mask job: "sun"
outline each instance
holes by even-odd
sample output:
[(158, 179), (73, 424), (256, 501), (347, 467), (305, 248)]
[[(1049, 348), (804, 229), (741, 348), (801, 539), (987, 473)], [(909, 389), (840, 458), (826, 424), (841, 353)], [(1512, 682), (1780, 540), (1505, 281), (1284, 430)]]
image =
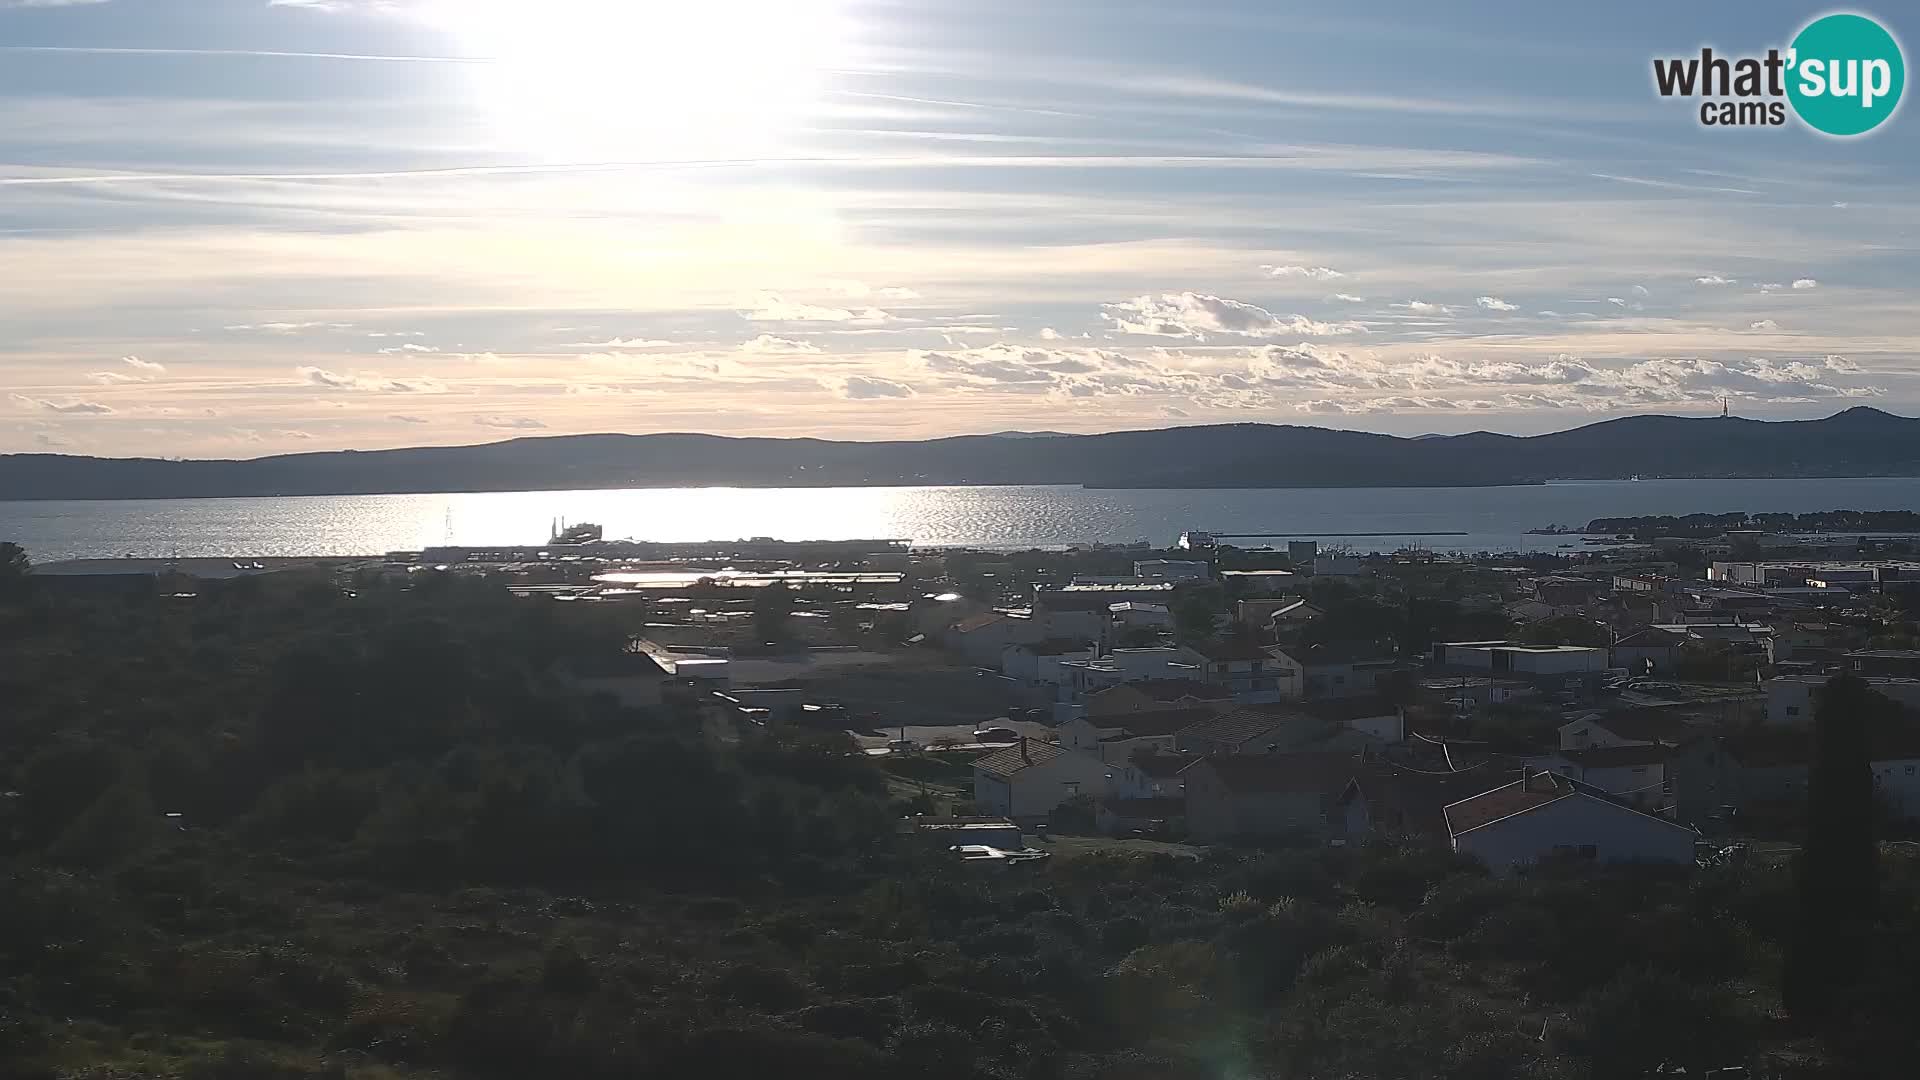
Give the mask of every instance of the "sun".
[(841, 0), (445, 0), (435, 18), (455, 34), (464, 53), (491, 58), (476, 69), (483, 106), (511, 145), (540, 157), (568, 160), (639, 160), (730, 158), (770, 153), (824, 94), (832, 71), (846, 63), (849, 35)]

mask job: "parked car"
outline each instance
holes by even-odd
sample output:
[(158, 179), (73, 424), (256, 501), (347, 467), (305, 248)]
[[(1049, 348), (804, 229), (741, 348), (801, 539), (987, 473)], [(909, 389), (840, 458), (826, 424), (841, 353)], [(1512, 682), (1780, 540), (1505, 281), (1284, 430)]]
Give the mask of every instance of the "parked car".
[(1019, 732), (1005, 727), (994, 726), (977, 729), (973, 733), (974, 740), (981, 742), (1016, 742), (1020, 737)]
[(917, 745), (912, 740), (902, 739), (895, 739), (887, 741), (886, 748), (891, 752), (908, 752), (918, 749)]

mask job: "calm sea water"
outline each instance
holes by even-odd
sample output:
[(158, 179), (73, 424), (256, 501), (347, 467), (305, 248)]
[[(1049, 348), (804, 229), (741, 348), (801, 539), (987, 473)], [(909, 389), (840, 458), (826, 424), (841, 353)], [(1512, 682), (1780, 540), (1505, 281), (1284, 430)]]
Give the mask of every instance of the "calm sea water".
[[(1578, 539), (1526, 535), (1527, 530), (1557, 524), (1579, 526), (1596, 517), (1655, 514), (1913, 509), (1920, 506), (1920, 477), (1804, 480), (1680, 480), (1572, 482), (1539, 486), (1450, 489), (1092, 490), (1060, 486), (791, 489), (664, 489), (151, 501), (0, 502), (0, 539), (22, 543), (36, 561), (96, 557), (364, 555), (441, 544), (532, 544), (546, 541), (553, 518), (602, 523), (608, 537), (681, 542), (766, 536), (787, 539), (906, 538), (921, 544), (1022, 547), (1145, 540), (1163, 546), (1188, 529), (1227, 533), (1275, 533), (1385, 552), (1416, 543), (1437, 551), (1580, 550)], [(1463, 532), (1415, 539), (1413, 533)]]

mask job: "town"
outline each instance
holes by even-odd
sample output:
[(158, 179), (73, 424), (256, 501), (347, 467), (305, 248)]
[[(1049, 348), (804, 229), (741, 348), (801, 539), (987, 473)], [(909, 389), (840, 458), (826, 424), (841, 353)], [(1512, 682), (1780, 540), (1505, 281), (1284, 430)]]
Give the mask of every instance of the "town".
[[(282, 1075), (411, 1075), (416, 1067), (507, 1078), (565, 1055), (585, 1073), (743, 1074), (781, 1061), (803, 1075), (1012, 1077), (1045, 1063), (1091, 1075), (1150, 1060), (1156, 1075), (1193, 1075), (1228, 1028), (1283, 1022), (1252, 1054), (1307, 1075), (1645, 1076), (1670, 1068), (1787, 1077), (1898, 1061), (1920, 864), (1920, 565), (1904, 538), (1686, 529), (1555, 554), (1357, 553), (1313, 541), (1189, 531), (1170, 542), (1013, 551), (920, 547), (906, 541), (633, 543), (557, 522), (549, 544), (400, 551), (360, 558), (123, 558), (34, 563), (16, 546), (0, 549), (0, 681), (14, 704), (0, 777), (1, 900), (18, 915), (0, 948), (20, 972), (51, 971), (58, 939), (72, 990), (13, 980), (26, 1019), (0, 1030), (50, 1077), (64, 1058), (136, 1053), (197, 1076)], [(223, 1041), (127, 1041), (146, 1022), (176, 1032), (210, 1024)], [(1294, 1031), (1331, 1011), (1344, 1033), (1317, 1042)], [(174, 997), (152, 980), (178, 969), (193, 989)], [(1417, 1017), (1400, 1038), (1380, 1038), (1387, 1015)], [(94, 1027), (62, 1029), (57, 1009), (81, 1009)], [(111, 650), (114, 675), (86, 675)]]

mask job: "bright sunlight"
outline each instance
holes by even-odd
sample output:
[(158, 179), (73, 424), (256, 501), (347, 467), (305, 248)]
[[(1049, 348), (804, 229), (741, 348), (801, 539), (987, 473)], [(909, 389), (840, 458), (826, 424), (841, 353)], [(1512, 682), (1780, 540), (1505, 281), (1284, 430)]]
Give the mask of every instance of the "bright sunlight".
[(452, 29), (466, 51), (498, 60), (483, 70), (485, 107), (498, 118), (504, 137), (516, 146), (551, 160), (730, 158), (768, 153), (818, 99), (832, 69), (845, 61), (850, 36), (837, 0), (582, 0), (449, 0), (435, 20)]

